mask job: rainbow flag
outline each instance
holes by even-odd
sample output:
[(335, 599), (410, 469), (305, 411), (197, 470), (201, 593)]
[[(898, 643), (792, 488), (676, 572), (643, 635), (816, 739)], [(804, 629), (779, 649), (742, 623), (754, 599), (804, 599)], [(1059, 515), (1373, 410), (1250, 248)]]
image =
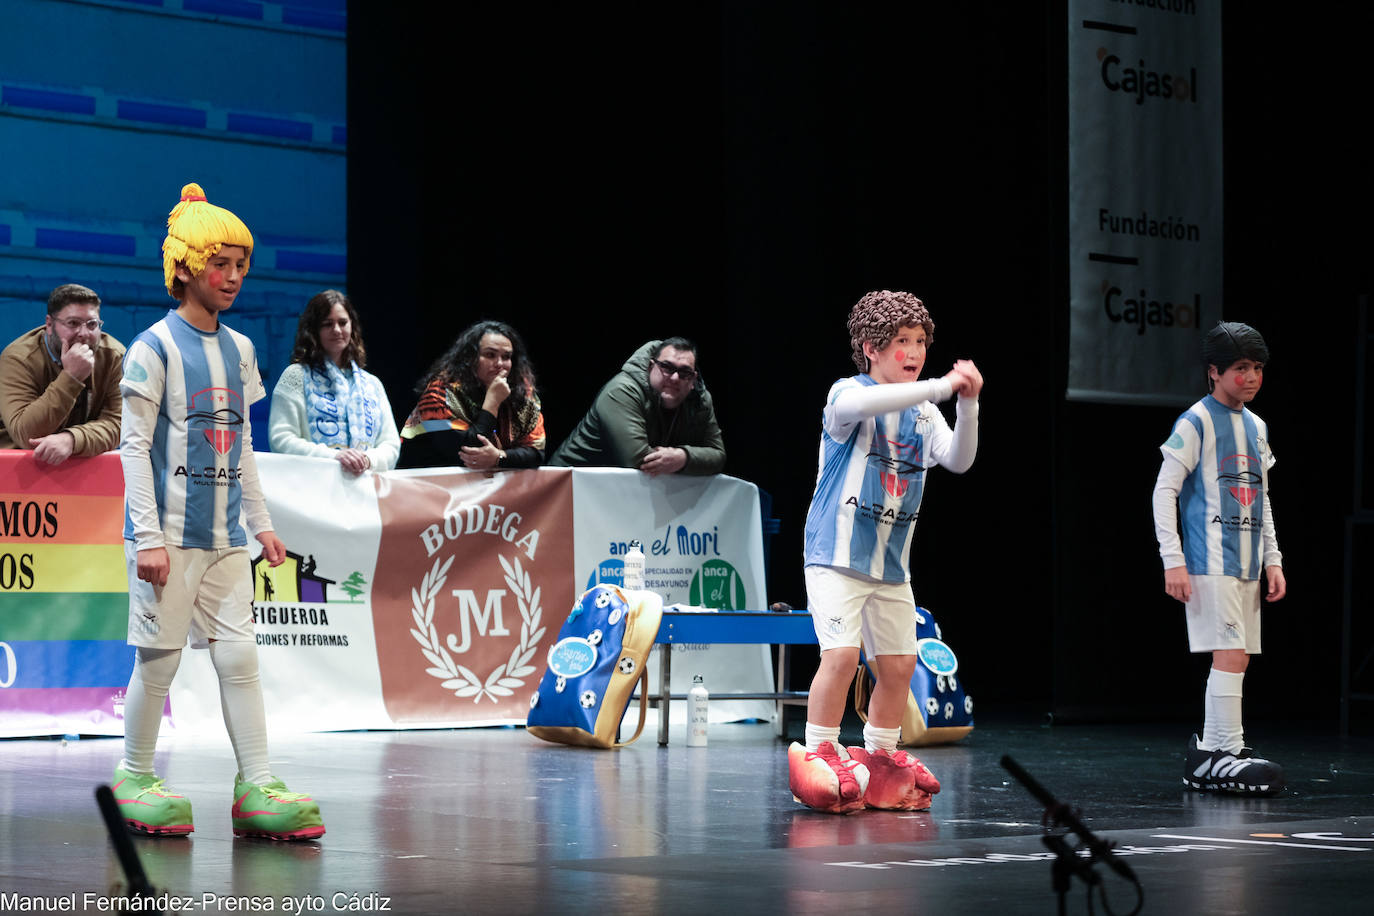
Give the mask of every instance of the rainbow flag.
[(31, 451), (0, 450), (0, 736), (55, 734), (123, 734), (123, 698), (134, 663), (134, 649), (126, 644), (128, 612), (127, 575), (123, 542), (123, 485), (118, 454), (112, 453), (85, 459), (74, 458), (54, 468), (35, 461)]

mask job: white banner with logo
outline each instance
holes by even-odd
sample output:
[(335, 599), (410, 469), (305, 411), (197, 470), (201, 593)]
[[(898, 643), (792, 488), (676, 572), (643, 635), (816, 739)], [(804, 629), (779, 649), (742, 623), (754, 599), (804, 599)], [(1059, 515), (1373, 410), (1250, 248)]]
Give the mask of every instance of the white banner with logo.
[[(458, 470), (407, 471), (350, 478), (331, 460), (259, 453), (259, 472), (276, 532), (288, 548), (287, 562), (272, 568), (259, 557), (253, 563), (257, 644), (269, 726), (272, 730), (303, 731), (521, 724), (555, 638), (576, 596), (595, 581), (618, 581), (623, 542), (636, 537), (645, 544), (647, 585), (672, 602), (731, 608), (764, 607), (762, 545), (756, 486), (730, 477), (652, 479), (632, 471), (543, 469), (489, 475)], [(713, 690), (771, 691), (771, 662), (764, 646), (678, 647), (673, 682), (700, 672)], [(171, 693), (172, 722), (178, 731), (223, 734), (217, 679), (208, 652), (186, 651)], [(712, 703), (712, 719), (772, 715), (771, 703)]]
[[(275, 531), (288, 549), (288, 561), (273, 569), (259, 557), (254, 562), (255, 630), (269, 728), (287, 731), (321, 731), (396, 727), (384, 706), (373, 621), (372, 595), (381, 531), (376, 488), (371, 474), (358, 478), (342, 473), (336, 461), (257, 452), (256, 461)], [(218, 683), (208, 651), (186, 650), (171, 690), (171, 719), (178, 731), (223, 734)]]
[(1221, 15), (1219, 2), (1168, 0), (1146, 3), (1117, 0), (1069, 0), (1069, 221), (1070, 347), (1067, 397), (1071, 399), (1124, 403), (1189, 404), (1205, 392), (1200, 353), (1202, 332), (1221, 318), (1223, 236)]
[[(646, 587), (662, 595), (665, 603), (725, 609), (767, 609), (757, 486), (726, 476), (701, 477), (670, 475), (656, 478), (609, 469), (587, 469), (576, 472), (573, 482), (577, 521), (574, 560), (580, 590), (605, 580), (619, 585), (623, 580), (623, 556), (631, 539), (643, 543)], [(712, 721), (773, 717), (774, 707), (769, 701), (721, 701), (713, 697), (720, 692), (772, 692), (771, 662), (767, 645), (675, 645), (671, 666), (671, 691), (686, 694), (698, 673), (713, 696), (708, 709)], [(649, 664), (651, 692), (658, 693), (659, 653), (669, 647), (655, 645)], [(686, 704), (672, 706), (672, 722), (685, 721)]]

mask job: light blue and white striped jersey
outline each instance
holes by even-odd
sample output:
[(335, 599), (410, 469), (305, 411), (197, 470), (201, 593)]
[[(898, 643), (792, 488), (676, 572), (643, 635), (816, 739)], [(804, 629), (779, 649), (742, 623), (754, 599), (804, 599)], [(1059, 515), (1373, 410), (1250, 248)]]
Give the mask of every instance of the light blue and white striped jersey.
[[(139, 396), (159, 406), (149, 452), (159, 521), (166, 544), (187, 548), (217, 548), (245, 545), (246, 537), (240, 519), (242, 493), (241, 468), (248, 407), (265, 396), (251, 339), (222, 325), (214, 332), (200, 331), (173, 311), (137, 337), (126, 351), (121, 391), (126, 399)], [(126, 494), (125, 539), (136, 540), (135, 527)]]
[(1188, 472), (1178, 493), (1186, 569), (1192, 575), (1225, 575), (1253, 580), (1259, 578), (1264, 564), (1265, 546), (1263, 540), (1265, 495), (1268, 489), (1268, 469), (1275, 464), (1264, 420), (1246, 408), (1232, 410), (1209, 395), (1192, 405), (1176, 422), (1171, 436), (1160, 448), (1163, 455), (1177, 460)]
[(904, 409), (863, 419), (846, 427), (837, 420), (834, 404), (845, 389), (879, 384), (866, 374), (839, 380), (831, 387), (824, 412), (817, 482), (806, 521), (804, 564), (845, 568), (885, 582), (910, 582), (909, 553), (923, 492), (926, 470), (938, 463), (936, 455), (948, 453), (952, 432), (943, 414), (929, 400)]

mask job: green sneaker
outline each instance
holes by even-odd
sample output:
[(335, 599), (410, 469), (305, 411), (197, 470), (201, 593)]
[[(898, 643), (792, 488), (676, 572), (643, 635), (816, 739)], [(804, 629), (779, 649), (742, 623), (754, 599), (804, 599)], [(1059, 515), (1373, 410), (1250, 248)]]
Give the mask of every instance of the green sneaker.
[(234, 835), (239, 836), (259, 836), (279, 840), (313, 839), (325, 833), (317, 803), (307, 795), (290, 792), (282, 781), (277, 779), (262, 785), (245, 782), (240, 774), (235, 774), (235, 799), (231, 812)]
[(154, 836), (178, 836), (193, 832), (191, 804), (184, 796), (175, 793), (154, 775), (132, 774), (118, 765), (114, 771), (112, 790), (117, 803), (128, 827), (136, 833)]

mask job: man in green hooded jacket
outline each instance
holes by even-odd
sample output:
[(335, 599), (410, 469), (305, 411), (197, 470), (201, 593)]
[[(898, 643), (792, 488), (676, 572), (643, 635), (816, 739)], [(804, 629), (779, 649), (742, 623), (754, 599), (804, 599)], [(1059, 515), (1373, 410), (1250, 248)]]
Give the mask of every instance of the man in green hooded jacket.
[(621, 467), (638, 469), (652, 476), (676, 473), (703, 475), (720, 473), (726, 460), (723, 440), (715, 417), (713, 403), (697, 368), (695, 344), (679, 336), (643, 344), (625, 363), (620, 372), (601, 389), (593, 406), (549, 461), (550, 466), (579, 467)]

